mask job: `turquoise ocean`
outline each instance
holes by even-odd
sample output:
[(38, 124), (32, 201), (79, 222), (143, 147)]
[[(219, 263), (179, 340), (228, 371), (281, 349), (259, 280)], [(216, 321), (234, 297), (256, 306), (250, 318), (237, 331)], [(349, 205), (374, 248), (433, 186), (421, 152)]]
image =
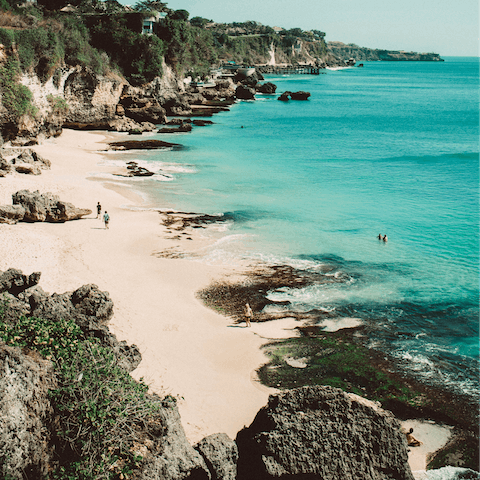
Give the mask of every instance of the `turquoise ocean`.
[[(409, 372), (429, 382), (473, 395), (478, 391), (479, 312), (479, 58), (447, 57), (445, 62), (364, 62), (364, 67), (329, 71), (320, 75), (266, 76), (265, 80), (277, 84), (277, 95), (258, 95), (255, 101), (242, 101), (212, 118), (214, 125), (194, 128), (192, 133), (153, 136), (185, 146), (181, 149), (168, 151), (130, 152), (121, 159), (134, 159), (158, 174), (134, 183), (153, 207), (171, 208), (182, 211), (224, 215), (229, 221), (210, 247), (203, 252), (199, 261), (228, 264), (243, 259), (290, 265), (309, 271), (327, 270), (337, 281), (296, 290), (285, 289), (270, 294), (273, 299), (291, 301), (291, 309), (306, 311), (314, 309), (331, 311), (340, 317), (354, 317), (371, 326), (371, 344), (393, 355)], [(309, 101), (278, 102), (277, 96), (286, 90), (311, 92)], [(377, 240), (378, 234), (388, 235), (388, 243)]]

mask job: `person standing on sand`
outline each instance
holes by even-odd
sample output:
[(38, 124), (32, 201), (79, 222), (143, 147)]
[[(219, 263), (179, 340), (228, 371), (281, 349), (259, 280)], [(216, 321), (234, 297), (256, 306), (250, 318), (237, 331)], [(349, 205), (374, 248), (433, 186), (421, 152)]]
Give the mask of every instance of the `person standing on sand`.
[(97, 218), (98, 220), (101, 216), (101, 212), (102, 208), (100, 202), (97, 202)]
[(251, 325), (251, 320), (253, 317), (253, 312), (248, 302), (245, 305), (244, 312), (246, 327), (250, 327)]
[(105, 212), (103, 218), (105, 225), (105, 229), (109, 229), (109, 222), (110, 218), (108, 213), (107, 212), (106, 210)]

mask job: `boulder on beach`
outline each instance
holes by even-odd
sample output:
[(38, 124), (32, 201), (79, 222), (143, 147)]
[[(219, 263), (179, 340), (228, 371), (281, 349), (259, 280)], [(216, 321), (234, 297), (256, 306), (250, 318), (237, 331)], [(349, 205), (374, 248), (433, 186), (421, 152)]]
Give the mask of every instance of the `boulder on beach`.
[[(78, 219), (93, 212), (89, 209), (76, 208), (73, 204), (59, 200), (59, 197), (50, 193), (40, 194), (39, 191), (30, 192), (29, 190), (21, 190), (12, 195), (13, 205), (18, 207), (13, 209), (2, 207), (1, 209), (4, 213), (3, 218), (8, 218), (12, 219), (12, 214), (16, 214), (15, 219), (30, 222), (51, 222), (58, 223)], [(24, 213), (23, 218), (18, 217), (22, 211), (20, 207), (24, 208)]]
[[(31, 149), (16, 149), (12, 148), (10, 149), (4, 149), (0, 151), (0, 177), (2, 177), (9, 173), (18, 172), (16, 173), (40, 175), (42, 170), (51, 168), (51, 162), (47, 159), (44, 158)], [(12, 157), (9, 160), (8, 157)]]
[(414, 480), (409, 466), (406, 441), (400, 430), (399, 423), (390, 412), (385, 411), (372, 402), (339, 389), (325, 386), (308, 386), (269, 396), (268, 404), (258, 412), (252, 424), (238, 433), (236, 440), (239, 451), (238, 480), (256, 479), (263, 480), (278, 478), (286, 479), (307, 478), (354, 480), (361, 478), (365, 480)]

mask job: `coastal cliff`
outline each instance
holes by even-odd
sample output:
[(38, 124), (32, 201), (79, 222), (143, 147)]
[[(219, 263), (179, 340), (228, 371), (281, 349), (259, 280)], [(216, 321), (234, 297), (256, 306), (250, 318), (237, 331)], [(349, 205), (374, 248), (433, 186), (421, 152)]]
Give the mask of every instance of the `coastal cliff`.
[(113, 304), (108, 293), (100, 291), (96, 285), (85, 285), (72, 292), (49, 295), (39, 286), (40, 272), (25, 276), (20, 270), (11, 269), (0, 273), (0, 387), (5, 393), (0, 402), (0, 414), (5, 421), (0, 422), (0, 473), (3, 478), (78, 478), (207, 479), (244, 480), (276, 478), (295, 478), (306, 474), (324, 478), (358, 478), (358, 473), (367, 480), (413, 480), (408, 462), (406, 441), (396, 418), (373, 403), (331, 387), (306, 387), (271, 396), (250, 427), (241, 431), (235, 442), (223, 434), (209, 435), (193, 447), (187, 441), (175, 400), (170, 394), (163, 398), (149, 394), (144, 383), (135, 381), (128, 374), (140, 364), (141, 356), (137, 346), (118, 341), (109, 331), (107, 325), (113, 314)]
[(398, 51), (379, 49), (374, 49), (363, 47), (353, 44), (346, 44), (336, 41), (329, 41), (327, 47), (329, 52), (336, 58), (347, 60), (352, 58), (358, 61), (421, 61), (445, 61), (436, 53), (418, 53), (414, 52)]

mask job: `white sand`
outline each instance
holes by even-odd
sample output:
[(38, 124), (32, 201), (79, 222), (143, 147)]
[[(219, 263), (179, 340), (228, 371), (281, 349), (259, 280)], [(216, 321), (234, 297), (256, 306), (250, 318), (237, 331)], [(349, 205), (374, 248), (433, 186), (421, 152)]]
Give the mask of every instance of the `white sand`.
[(424, 444), (417, 447), (409, 447), (409, 462), (412, 472), (425, 472), (427, 465), (427, 460), (428, 456), (443, 447), (449, 440), (452, 434), (453, 427), (433, 423), (435, 422), (418, 420), (408, 420), (401, 423), (403, 431), (409, 431), (410, 428), (413, 428), (413, 436)]
[[(127, 188), (121, 188), (118, 183), (129, 183), (123, 179), (99, 182), (87, 179), (93, 173), (113, 173), (118, 167), (101, 166), (104, 156), (95, 151), (106, 147), (98, 143), (104, 139), (103, 135), (65, 130), (61, 137), (34, 148), (43, 156), (52, 161), (52, 168), (37, 176), (14, 174), (0, 179), (0, 204), (11, 204), (11, 194), (21, 189), (38, 190), (42, 193), (51, 192), (81, 208), (89, 208), (95, 213), (83, 219), (60, 224), (45, 223), (8, 225), (0, 224), (0, 269), (17, 268), (28, 274), (37, 271), (43, 272), (39, 285), (49, 293), (70, 291), (90, 282), (109, 292), (115, 306), (110, 328), (118, 339), (137, 344), (142, 354), (142, 363), (132, 374), (136, 379), (143, 377), (152, 390), (162, 395), (168, 393), (179, 398), (179, 408), (188, 438), (193, 443), (212, 433), (225, 432), (233, 439), (242, 427), (251, 423), (256, 413), (267, 401), (270, 391), (254, 380), (254, 371), (267, 360), (260, 350), (263, 340), (245, 328), (229, 328), (228, 320), (205, 307), (195, 296), (195, 292), (228, 272), (222, 269), (187, 260), (158, 258), (154, 253), (172, 249), (177, 251), (194, 250), (203, 244), (197, 231), (187, 231), (193, 240), (171, 240), (157, 212), (133, 210), (126, 207), (141, 204), (141, 199)], [(98, 200), (111, 216), (109, 231), (103, 228), (103, 221), (95, 219)]]

